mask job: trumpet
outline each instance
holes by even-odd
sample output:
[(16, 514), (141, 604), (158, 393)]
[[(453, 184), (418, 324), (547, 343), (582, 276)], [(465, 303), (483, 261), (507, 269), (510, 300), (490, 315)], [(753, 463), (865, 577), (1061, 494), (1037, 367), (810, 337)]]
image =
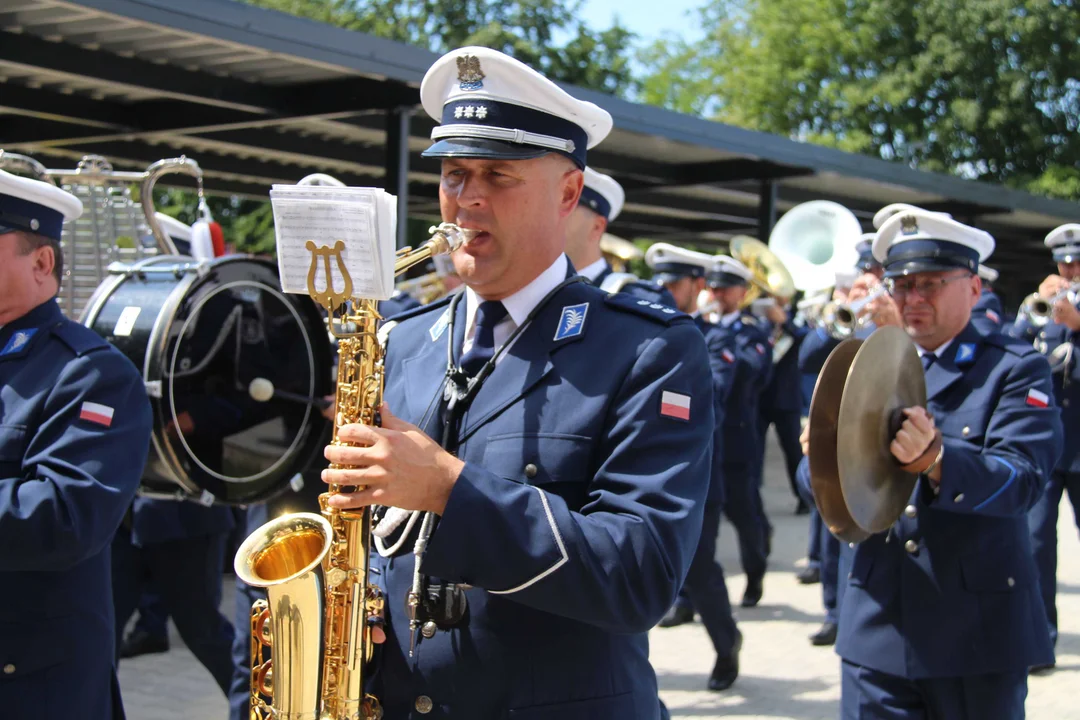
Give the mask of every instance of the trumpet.
[(1061, 290), (1049, 299), (1042, 298), (1037, 292), (1027, 296), (1022, 304), (1018, 314), (1034, 327), (1041, 328), (1050, 322), (1054, 306), (1062, 299), (1067, 299), (1074, 305), (1080, 297), (1080, 281), (1074, 281), (1067, 287)]
[(865, 326), (869, 318), (862, 313), (867, 306), (885, 294), (886, 290), (883, 285), (877, 285), (864, 297), (849, 303), (842, 304), (830, 303), (824, 306), (821, 313), (822, 323), (831, 336), (838, 339), (846, 339), (853, 336), (856, 330)]
[(448, 290), (441, 276), (435, 270), (421, 276), (396, 283), (396, 289), (413, 297), (422, 305), (426, 305), (444, 296)]

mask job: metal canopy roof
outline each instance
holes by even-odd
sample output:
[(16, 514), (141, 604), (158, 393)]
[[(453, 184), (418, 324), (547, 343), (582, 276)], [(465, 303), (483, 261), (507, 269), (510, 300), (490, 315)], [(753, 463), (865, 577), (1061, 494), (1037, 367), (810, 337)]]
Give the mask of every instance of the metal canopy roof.
[[(328, 172), (351, 184), (403, 188), (398, 169), (407, 158), (410, 214), (437, 215), (438, 163), (420, 157), (434, 124), (419, 107), (419, 82), (436, 56), (425, 50), (226, 0), (0, 0), (0, 148), (32, 155), (50, 166), (69, 165), (90, 152), (107, 156), (116, 167), (142, 169), (158, 159), (187, 153), (203, 166), (207, 190), (266, 198), (272, 182), (293, 183), (310, 172)], [(869, 231), (872, 214), (886, 203), (904, 201), (947, 212), (994, 233), (999, 245), (990, 264), (1010, 268), (1001, 280), (1030, 284), (1050, 267), (1042, 239), (1052, 227), (1080, 218), (1080, 205), (942, 175), (716, 123), (575, 88), (567, 90), (612, 112), (616, 130), (589, 155), (590, 165), (617, 178), (627, 190), (627, 205), (610, 231), (624, 236), (718, 244), (735, 232), (766, 235), (776, 214), (810, 199), (831, 199), (851, 208)], [(183, 185), (187, 180), (170, 174), (161, 183)]]

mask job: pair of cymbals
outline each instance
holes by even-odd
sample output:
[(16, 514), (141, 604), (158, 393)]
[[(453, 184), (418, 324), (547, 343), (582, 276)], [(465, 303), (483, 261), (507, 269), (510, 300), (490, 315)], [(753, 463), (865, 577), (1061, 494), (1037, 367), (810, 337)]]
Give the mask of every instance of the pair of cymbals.
[(923, 368), (914, 345), (903, 330), (897, 327), (887, 326), (877, 330), (866, 340), (848, 339), (838, 345), (825, 362), (814, 390), (810, 410), (809, 462), (812, 488), (820, 516), (835, 537), (848, 542), (860, 542), (873, 534), (887, 530), (896, 520), (909, 501), (917, 476), (902, 470), (888, 448), (903, 420), (902, 409), (926, 405), (927, 394)]

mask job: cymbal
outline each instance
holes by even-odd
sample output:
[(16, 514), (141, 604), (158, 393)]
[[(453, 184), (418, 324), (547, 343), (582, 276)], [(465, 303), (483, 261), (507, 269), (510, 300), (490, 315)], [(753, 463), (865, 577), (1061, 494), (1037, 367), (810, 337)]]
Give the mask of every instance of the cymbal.
[(927, 394), (923, 368), (914, 345), (903, 330), (895, 325), (878, 328), (863, 344), (851, 365), (841, 401), (838, 422), (838, 434), (842, 440), (838, 445), (837, 462), (843, 494), (852, 517), (860, 528), (872, 534), (887, 530), (896, 520), (908, 503), (917, 479), (916, 475), (902, 471), (888, 447), (903, 421), (902, 408), (927, 405)]
[(850, 367), (863, 342), (859, 339), (850, 338), (840, 343), (829, 355), (820, 372), (812, 397), (809, 414), (810, 437), (809, 442), (809, 461), (811, 482), (816, 506), (823, 521), (835, 537), (847, 542), (859, 542), (870, 536), (854, 522), (844, 499), (837, 462), (838, 438), (838, 419), (842, 396)]

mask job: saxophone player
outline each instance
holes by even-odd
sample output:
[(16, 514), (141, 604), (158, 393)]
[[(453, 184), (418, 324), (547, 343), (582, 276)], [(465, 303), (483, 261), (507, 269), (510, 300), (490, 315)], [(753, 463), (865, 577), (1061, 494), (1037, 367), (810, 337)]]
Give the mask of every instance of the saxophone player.
[[(478, 233), (452, 257), (466, 291), (399, 317), (387, 339), (385, 400), (380, 427), (345, 425), (338, 435), (357, 447), (327, 447), (326, 458), (351, 469), (327, 469), (324, 480), (365, 489), (330, 498), (335, 507), (390, 506), (424, 515), (389, 532), (372, 562), (372, 576), (385, 593), (385, 641), (376, 651), (371, 689), (390, 717), (491, 718), (659, 718), (656, 676), (648, 661), (647, 632), (673, 603), (697, 545), (711, 464), (713, 417), (711, 377), (704, 339), (689, 317), (668, 307), (602, 291), (579, 278), (564, 252), (567, 223), (581, 196), (587, 149), (599, 143), (612, 127), (608, 112), (574, 98), (530, 68), (494, 50), (472, 46), (450, 52), (430, 68), (420, 89), (424, 109), (440, 123), (425, 154), (442, 160), (440, 202), (443, 219)], [(377, 508), (377, 537), (385, 517)]]

